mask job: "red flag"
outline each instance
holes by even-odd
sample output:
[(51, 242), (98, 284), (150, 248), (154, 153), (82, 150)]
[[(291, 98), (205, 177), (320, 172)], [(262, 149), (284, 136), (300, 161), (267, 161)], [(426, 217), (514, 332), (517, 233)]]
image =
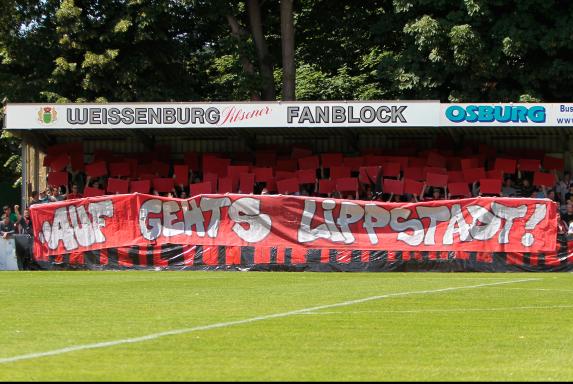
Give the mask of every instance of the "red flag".
[(439, 174), (443, 175), (447, 175), (447, 169), (442, 167), (432, 167), (426, 166), (428, 167), (424, 167), (424, 174), (426, 175), (429, 173)]
[(472, 183), (481, 179), (485, 179), (486, 177), (486, 173), (484, 169), (482, 168), (471, 168), (469, 169), (464, 169), (463, 171), (464, 177), (466, 182), (471, 183)]
[(464, 158), (466, 159), (461, 159), (461, 164), (462, 170), (473, 169), (478, 168), (480, 167), (479, 160), (476, 158)]
[(234, 187), (233, 179), (230, 177), (222, 177), (224, 178), (219, 178), (218, 183), (218, 193), (236, 193), (236, 189)]
[(346, 178), (351, 176), (351, 170), (349, 167), (341, 166), (334, 166), (330, 167), (330, 178), (333, 180), (340, 178)]
[(70, 162), (73, 170), (76, 171), (81, 171), (85, 170), (84, 157), (84, 156), (83, 152), (74, 152), (70, 154)]
[(448, 179), (448, 175), (446, 175), (436, 173), (432, 173), (430, 172), (426, 174), (426, 183), (428, 186), (439, 187), (443, 187), (447, 185)]
[(364, 165), (364, 158), (362, 157), (344, 157), (343, 164), (344, 166), (348, 167), (353, 171), (358, 171), (360, 167)]
[(298, 192), (299, 192), (299, 183), (297, 178), (289, 178), (291, 179), (286, 179), (277, 181), (277, 185), (278, 193), (283, 195), (292, 194)]
[(189, 166), (187, 165), (174, 165), (174, 174), (175, 182), (179, 185), (185, 185), (189, 184)]
[(367, 166), (382, 166), (385, 161), (385, 160), (384, 156), (374, 155), (366, 155), (365, 158), (364, 165)]
[[(376, 183), (379, 169), (378, 166), (364, 166), (359, 168), (359, 182), (362, 183), (367, 184)], [(381, 167), (380, 170), (381, 172)]]
[(298, 162), (297, 159), (279, 159), (277, 160), (276, 169), (278, 171), (289, 171), (293, 172), (297, 170), (298, 166)]
[(166, 193), (171, 192), (174, 187), (174, 182), (173, 178), (154, 178), (153, 181), (153, 188), (158, 192), (162, 193)]
[(435, 167), (440, 167), (445, 168), (447, 163), (447, 159), (439, 154), (434, 152), (430, 152), (428, 155), (427, 164), (428, 166)]
[(317, 156), (308, 156), (310, 157), (299, 158), (298, 161), (298, 166), (300, 170), (312, 169), (316, 169), (319, 168), (319, 157)]
[(130, 193), (137, 193), (148, 194), (150, 193), (151, 185), (151, 181), (149, 180), (138, 180), (136, 181), (130, 181)]
[(404, 178), (406, 178), (419, 181), (420, 180), (425, 180), (425, 176), (422, 168), (420, 167), (409, 167), (404, 170)]
[(184, 163), (188, 165), (192, 170), (197, 171), (200, 169), (200, 165), (199, 167), (200, 161), (199, 154), (195, 152), (188, 152), (184, 154)]
[(190, 196), (194, 196), (202, 194), (209, 194), (213, 193), (212, 183), (209, 181), (205, 182), (192, 184), (190, 184)]
[(335, 188), (335, 182), (332, 180), (326, 179), (323, 179), (319, 180), (319, 193), (324, 194), (326, 194), (333, 193)]
[(300, 184), (314, 184), (316, 180), (316, 170), (314, 169), (304, 169), (296, 172), (297, 176), (298, 179)]
[(344, 178), (340, 178), (336, 179), (335, 184), (336, 182), (336, 190), (342, 192), (347, 192), (352, 191), (354, 192), (358, 190), (358, 178), (345, 177)]
[(383, 166), (382, 172), (384, 177), (398, 177), (400, 174), (400, 164), (398, 163), (384, 163)]
[(50, 172), (48, 175), (48, 184), (52, 186), (56, 186), (58, 187), (62, 185), (68, 186), (68, 172)]
[(107, 188), (107, 192), (112, 193), (128, 194), (129, 192), (129, 184), (130, 184), (128, 180), (125, 180), (113, 178), (109, 178), (108, 181)]
[(547, 170), (563, 170), (564, 166), (564, 161), (563, 159), (549, 156), (545, 156), (543, 162), (543, 167)]
[(297, 177), (295, 171), (276, 171), (276, 175), (275, 177), (277, 181), (293, 178)]
[(271, 179), (273, 179), (273, 172), (274, 172), (273, 168), (267, 167), (255, 167), (253, 170), (255, 174), (255, 181), (258, 182), (265, 182)]
[(468, 196), (470, 193), (469, 186), (468, 188), (468, 183), (464, 182), (451, 182), (453, 183), (448, 183), (447, 187), (448, 191), (451, 196)]
[(465, 182), (464, 174), (463, 171), (448, 171), (448, 181), (453, 183), (458, 182)]
[(85, 187), (83, 195), (83, 197), (87, 198), (88, 197), (94, 197), (101, 196), (105, 195), (105, 191), (102, 189), (95, 188), (91, 187)]
[(384, 179), (383, 185), (383, 189), (385, 193), (392, 193), (396, 195), (402, 195), (404, 192), (404, 182), (400, 180), (386, 179)]
[(519, 163), (519, 169), (522, 171), (539, 171), (541, 166), (541, 164), (540, 160), (536, 159), (520, 159), (518, 165)]
[(154, 160), (152, 163), (152, 168), (154, 173), (159, 176), (163, 178), (168, 177), (169, 173), (169, 164), (159, 161)]
[(254, 189), (255, 178), (255, 174), (253, 173), (242, 173), (240, 176), (240, 181), (239, 188), (242, 194), (248, 194), (253, 193)]
[(61, 154), (51, 160), (50, 164), (50, 168), (51, 168), (53, 172), (63, 171), (65, 169), (69, 162), (69, 158), (68, 154)]
[(321, 164), (323, 168), (329, 168), (335, 166), (341, 166), (343, 163), (343, 157), (342, 153), (325, 153), (321, 154)]
[(494, 169), (497, 169), (503, 171), (504, 173), (508, 173), (512, 174), (515, 173), (517, 161), (513, 159), (498, 158), (495, 160), (495, 164)]
[(422, 188), (423, 190), (424, 185), (422, 182), (416, 181), (412, 179), (404, 179), (404, 193), (419, 195), (422, 193)]
[(98, 177), (107, 175), (107, 163), (104, 161), (99, 161), (94, 163), (86, 165), (86, 174), (89, 176), (94, 177)]
[(503, 174), (504, 174), (503, 170), (499, 169), (493, 169), (495, 170), (486, 171), (486, 177), (489, 179), (503, 179)]
[(545, 186), (551, 188), (555, 186), (556, 182), (555, 175), (551, 173), (545, 173), (538, 171), (539, 172), (535, 172), (534, 177), (533, 185), (540, 186)]
[(480, 192), (483, 194), (495, 194), (499, 195), (501, 192), (501, 187), (502, 183), (501, 179), (481, 179), (479, 180), (480, 184)]
[(128, 162), (121, 162), (117, 163), (110, 163), (109, 166), (109, 175), (113, 177), (130, 176), (131, 174), (131, 170), (130, 163)]

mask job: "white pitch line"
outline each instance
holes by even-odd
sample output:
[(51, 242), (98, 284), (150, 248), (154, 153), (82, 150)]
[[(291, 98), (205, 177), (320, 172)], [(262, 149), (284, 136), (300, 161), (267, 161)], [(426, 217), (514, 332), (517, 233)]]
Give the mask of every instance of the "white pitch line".
[(573, 308), (573, 305), (555, 305), (553, 306), (533, 306), (511, 307), (487, 308), (469, 308), (447, 309), (437, 309), (417, 310), (371, 311), (339, 311), (317, 312), (313, 312), (303, 313), (306, 315), (321, 315), (344, 314), (352, 314), (375, 313), (440, 313), (461, 312), (484, 311), (505, 311), (518, 310), (541, 309), (564, 309)]
[(125, 344), (132, 344), (156, 339), (167, 336), (185, 334), (193, 332), (209, 330), (262, 321), (271, 319), (282, 318), (309, 312), (358, 304), (370, 301), (393, 297), (421, 294), (428, 294), (446, 292), (467, 289), (472, 289), (498, 285), (510, 284), (544, 280), (540, 278), (524, 279), (474, 285), (457, 287), (451, 287), (432, 290), (413, 291), (392, 293), (383, 295), (373, 296), (361, 299), (347, 301), (339, 303), (318, 306), (274, 314), (255, 317), (241, 320), (218, 323), (190, 328), (167, 331), (134, 338), (123, 339), (105, 342), (96, 343), (73, 346), (50, 351), (19, 355), (0, 359), (0, 364), (4, 364), (19, 361), (35, 359), (43, 357), (54, 356), (77, 351), (110, 347)]
[(504, 288), (502, 289), (515, 290), (520, 290), (539, 291), (547, 291), (556, 292), (554, 291), (561, 292), (573, 292), (573, 290), (569, 289), (561, 289), (541, 288)]

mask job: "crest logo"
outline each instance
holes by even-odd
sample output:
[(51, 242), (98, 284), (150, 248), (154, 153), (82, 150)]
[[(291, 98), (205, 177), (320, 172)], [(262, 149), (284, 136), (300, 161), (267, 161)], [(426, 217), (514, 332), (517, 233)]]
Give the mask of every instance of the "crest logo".
[(43, 124), (51, 124), (57, 121), (57, 113), (55, 107), (42, 107), (38, 112), (38, 121)]

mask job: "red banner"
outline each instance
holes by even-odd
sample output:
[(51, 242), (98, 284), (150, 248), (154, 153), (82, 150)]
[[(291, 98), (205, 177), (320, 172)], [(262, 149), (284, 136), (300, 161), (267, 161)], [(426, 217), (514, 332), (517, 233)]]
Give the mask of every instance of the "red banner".
[(55, 203), (32, 205), (31, 211), (35, 234), (35, 255), (44, 256), (109, 248), (170, 244), (187, 244), (217, 246), (291, 246), (314, 248), (413, 251), (537, 252), (555, 251), (557, 235), (557, 205), (550, 200), (485, 197), (456, 200), (443, 200), (415, 203), (387, 203), (292, 196), (254, 195), (202, 195), (186, 200), (140, 194), (107, 196)]

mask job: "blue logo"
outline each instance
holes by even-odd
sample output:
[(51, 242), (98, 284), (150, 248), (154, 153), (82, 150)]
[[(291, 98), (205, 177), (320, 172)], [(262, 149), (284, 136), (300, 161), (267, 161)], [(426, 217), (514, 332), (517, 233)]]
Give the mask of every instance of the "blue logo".
[(467, 122), (476, 123), (486, 123), (495, 122), (506, 123), (510, 122), (517, 123), (544, 123), (546, 120), (546, 112), (545, 107), (541, 106), (525, 107), (527, 106), (513, 106), (509, 105), (505, 106), (472, 105), (464, 106), (455, 105), (447, 108), (445, 112), (447, 119), (455, 123)]

